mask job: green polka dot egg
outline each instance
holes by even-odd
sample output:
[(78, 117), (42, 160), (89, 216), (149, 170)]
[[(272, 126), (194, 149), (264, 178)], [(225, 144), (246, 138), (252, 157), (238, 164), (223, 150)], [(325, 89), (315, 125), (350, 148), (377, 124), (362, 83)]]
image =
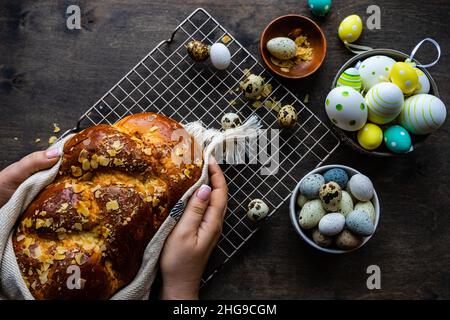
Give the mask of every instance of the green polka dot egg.
[(367, 93), (365, 97), (366, 104), (368, 108), (368, 119), (372, 122), (378, 124), (385, 124), (394, 120), (401, 112), (404, 101), (404, 97), (402, 92), (399, 87), (394, 84), (387, 82), (383, 82), (372, 87)]
[(351, 87), (357, 91), (359, 92), (361, 91), (362, 83), (361, 77), (358, 69), (354, 68), (350, 68), (346, 70), (339, 76), (336, 87), (344, 86), (348, 86)]
[(444, 103), (438, 98), (429, 94), (418, 94), (406, 99), (399, 118), (400, 124), (410, 132), (417, 135), (423, 135), (431, 133), (441, 127), (445, 121), (447, 112)]
[(367, 121), (368, 111), (363, 96), (357, 91), (351, 87), (345, 86), (341, 86), (330, 91), (325, 100), (325, 110), (330, 120), (338, 127), (347, 131), (356, 131), (362, 128)]
[(362, 81), (362, 86), (365, 91), (367, 91), (375, 85), (379, 83), (389, 81), (389, 77), (390, 71), (392, 67), (396, 62), (395, 60), (389, 57), (381, 55), (377, 55), (368, 58), (362, 61), (359, 70)]

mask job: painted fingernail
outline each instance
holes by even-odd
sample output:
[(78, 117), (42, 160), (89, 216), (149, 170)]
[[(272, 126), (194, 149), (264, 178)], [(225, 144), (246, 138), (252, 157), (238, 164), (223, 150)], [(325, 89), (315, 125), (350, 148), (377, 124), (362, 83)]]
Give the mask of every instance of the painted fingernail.
[(59, 149), (55, 148), (47, 150), (45, 154), (48, 159), (51, 159), (61, 156), (61, 153)]
[(208, 199), (211, 192), (211, 187), (207, 185), (203, 184), (199, 189), (197, 193), (197, 197), (202, 200), (205, 201)]

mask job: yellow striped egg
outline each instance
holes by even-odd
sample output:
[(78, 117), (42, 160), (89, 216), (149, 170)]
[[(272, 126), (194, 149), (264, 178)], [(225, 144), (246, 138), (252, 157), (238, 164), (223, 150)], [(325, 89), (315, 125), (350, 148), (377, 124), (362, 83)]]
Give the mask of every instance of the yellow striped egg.
[(357, 15), (350, 15), (345, 18), (340, 24), (338, 30), (338, 34), (340, 39), (344, 42), (346, 42), (351, 43), (356, 41), (360, 36), (362, 32), (362, 22), (361, 18)]
[(359, 72), (358, 69), (354, 68), (350, 68), (346, 70), (339, 76), (336, 87), (345, 86), (351, 87), (357, 91), (359, 92), (361, 91), (362, 83), (361, 77)]
[(424, 94), (429, 93), (430, 89), (430, 82), (427, 76), (424, 72), (417, 68), (414, 68), (418, 76), (419, 85), (413, 93), (414, 94)]
[(395, 84), (401, 89), (404, 94), (408, 95), (413, 93), (418, 87), (419, 83), (418, 76), (416, 72), (410, 63), (402, 62), (396, 62), (392, 67), (389, 76), (391, 82)]
[(438, 129), (445, 122), (446, 116), (446, 108), (443, 102), (438, 98), (429, 94), (418, 94), (406, 99), (399, 118), (400, 124), (409, 131), (414, 134), (421, 135), (428, 134)]
[(361, 63), (359, 70), (362, 80), (362, 86), (365, 91), (369, 90), (370, 88), (379, 83), (389, 81), (389, 75), (391, 67), (395, 64), (395, 60), (389, 57), (381, 55), (376, 55), (378, 56), (373, 56), (366, 59)]
[(401, 112), (404, 101), (404, 97), (402, 91), (394, 84), (387, 82), (383, 82), (372, 87), (366, 94), (365, 99), (368, 109), (368, 120), (377, 124), (385, 124), (394, 120)]

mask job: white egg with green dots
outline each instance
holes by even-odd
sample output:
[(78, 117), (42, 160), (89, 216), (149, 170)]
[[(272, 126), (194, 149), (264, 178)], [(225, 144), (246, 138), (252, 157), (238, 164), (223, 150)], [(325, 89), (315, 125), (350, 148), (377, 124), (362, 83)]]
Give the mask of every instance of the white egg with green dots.
[(370, 88), (379, 83), (389, 81), (389, 77), (390, 71), (392, 67), (396, 62), (395, 60), (389, 57), (381, 55), (376, 55), (378, 56), (373, 56), (366, 59), (361, 63), (359, 70), (361, 76), (362, 82), (362, 86), (365, 91), (369, 90)]
[(372, 87), (366, 94), (365, 99), (368, 110), (368, 120), (377, 124), (385, 124), (394, 120), (401, 112), (404, 101), (404, 96), (399, 87), (394, 84), (387, 82), (382, 82)]
[(417, 135), (423, 135), (431, 133), (441, 127), (445, 121), (447, 112), (444, 104), (438, 97), (428, 94), (418, 94), (406, 99), (399, 118), (400, 124), (410, 132)]
[(330, 91), (325, 100), (325, 108), (327, 115), (333, 124), (342, 129), (348, 131), (357, 131), (363, 127), (367, 120), (368, 112), (364, 98), (359, 92), (352, 88), (347, 86), (341, 86)]

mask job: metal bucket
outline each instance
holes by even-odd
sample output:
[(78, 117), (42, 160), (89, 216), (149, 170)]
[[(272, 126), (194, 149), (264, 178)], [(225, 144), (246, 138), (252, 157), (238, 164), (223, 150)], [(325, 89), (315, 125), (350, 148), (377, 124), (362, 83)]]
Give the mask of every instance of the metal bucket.
[[(345, 70), (356, 65), (358, 61), (361, 61), (372, 56), (379, 55), (384, 55), (392, 58), (397, 61), (404, 61), (410, 56), (402, 52), (390, 49), (374, 49), (357, 55), (348, 60), (338, 71), (332, 83), (331, 89), (335, 88), (339, 77)], [(399, 155), (388, 150), (387, 148), (383, 147), (383, 150), (378, 151), (374, 150), (373, 151), (362, 148), (359, 144), (356, 137), (357, 132), (348, 132), (341, 129), (330, 122), (331, 126), (342, 141), (348, 145), (353, 149), (363, 154), (374, 156), (388, 157), (389, 156), (395, 156)], [(419, 68), (428, 78), (430, 82), (430, 94), (440, 98), (437, 86), (430, 73), (424, 68)], [(421, 146), (429, 135), (412, 135), (413, 145), (413, 150)], [(417, 64), (421, 64), (416, 59), (412, 59)]]

